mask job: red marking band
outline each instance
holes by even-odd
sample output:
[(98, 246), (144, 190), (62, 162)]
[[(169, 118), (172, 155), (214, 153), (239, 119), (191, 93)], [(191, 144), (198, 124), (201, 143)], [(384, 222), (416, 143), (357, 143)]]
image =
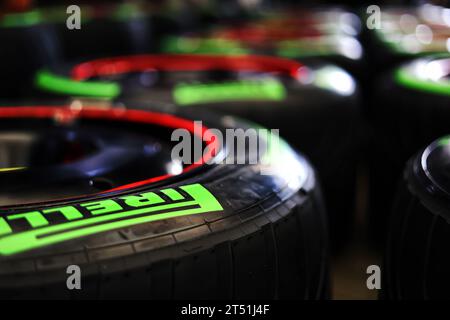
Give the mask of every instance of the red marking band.
[(312, 27), (306, 29), (302, 28), (300, 31), (298, 28), (268, 28), (264, 26), (253, 25), (255, 26), (248, 26), (237, 28), (230, 28), (216, 32), (213, 36), (224, 39), (236, 40), (244, 42), (259, 44), (259, 42), (267, 42), (287, 40), (293, 40), (306, 37), (315, 37), (322, 36), (323, 33)]
[(98, 59), (76, 65), (71, 71), (71, 75), (74, 80), (86, 80), (93, 77), (115, 75), (133, 72), (137, 72), (149, 70), (174, 71), (202, 71), (215, 70), (242, 71), (272, 72), (283, 73), (296, 79), (300, 78), (299, 69), (304, 66), (298, 62), (286, 59), (274, 57), (252, 55), (240, 56), (195, 55), (140, 55)]

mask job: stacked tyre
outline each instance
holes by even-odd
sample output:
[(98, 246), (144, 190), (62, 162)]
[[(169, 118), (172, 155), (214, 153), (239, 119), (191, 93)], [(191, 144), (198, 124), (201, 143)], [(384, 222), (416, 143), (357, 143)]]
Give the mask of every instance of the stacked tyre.
[(383, 12), (380, 16), (380, 25), (373, 28), (366, 34), (368, 51), (367, 52), (374, 67), (379, 70), (385, 70), (396, 65), (396, 64), (427, 55), (439, 53), (448, 53), (448, 48), (447, 39), (450, 34), (450, 29), (446, 17), (447, 8), (441, 6), (425, 4), (418, 7), (394, 8), (383, 8)]
[(31, 12), (5, 14), (0, 17), (0, 40), (3, 44), (0, 50), (0, 72), (2, 75), (0, 82), (0, 94), (2, 100), (7, 99), (29, 96), (31, 94), (30, 90), (33, 86), (33, 81), (34, 73), (39, 69), (45, 66), (51, 65), (56, 62), (61, 58), (61, 52), (55, 28), (44, 19), (39, 11), (29, 11)]
[(374, 130), (374, 145), (371, 156), (370, 207), (370, 220), (372, 240), (382, 246), (385, 238), (387, 222), (396, 186), (405, 163), (418, 149), (439, 137), (448, 133), (448, 124), (450, 117), (450, 84), (448, 79), (450, 60), (447, 54), (443, 56), (433, 56), (415, 60), (399, 68), (381, 80), (377, 94), (378, 98), (370, 115), (371, 124)]
[[(235, 153), (226, 153), (227, 144), (219, 145), (192, 165), (180, 164), (170, 157), (172, 129), (184, 129), (206, 146), (217, 143), (196, 133), (193, 119), (203, 121), (204, 131), (210, 126), (224, 133), (225, 129), (250, 128), (248, 124), (240, 120), (189, 112), (188, 116), (178, 112), (174, 114), (158, 111), (158, 107), (138, 109), (108, 108), (85, 105), (81, 109), (67, 106), (38, 106), (4, 107), (0, 108), (2, 161), (0, 237), (0, 296), (7, 299), (24, 298), (143, 298), (166, 299), (254, 298), (267, 299), (279, 298), (318, 299), (328, 295), (327, 234), (323, 204), (315, 173), (309, 163), (283, 142), (275, 154), (268, 146), (267, 136), (260, 141), (267, 147), (264, 155), (250, 149), (248, 156), (255, 152), (267, 160), (249, 164), (224, 164), (234, 162)], [(82, 269), (82, 290), (67, 290), (68, 267)], [(25, 192), (9, 194), (17, 188), (24, 191), (23, 182), (27, 182)], [(270, 175), (260, 174), (264, 167)]]
[(337, 9), (319, 10), (295, 9), (289, 10), (281, 10), (267, 16), (263, 15), (250, 20), (229, 24), (218, 24), (211, 28), (195, 33), (180, 33), (163, 38), (160, 47), (161, 53), (194, 54), (253, 54), (268, 55), (292, 59), (298, 59), (304, 62), (323, 60), (333, 62), (354, 74), (361, 75), (363, 51), (357, 37), (360, 31), (360, 23), (357, 16), (347, 11)]
[(411, 159), (408, 163), (401, 183), (393, 213), (390, 235), (387, 251), (385, 269), (385, 281), (384, 292), (387, 299), (449, 299), (450, 295), (447, 289), (450, 284), (450, 278), (447, 271), (450, 266), (450, 258), (447, 252), (450, 234), (449, 215), (449, 198), (450, 186), (449, 182), (450, 146), (450, 138), (446, 136), (435, 141)]

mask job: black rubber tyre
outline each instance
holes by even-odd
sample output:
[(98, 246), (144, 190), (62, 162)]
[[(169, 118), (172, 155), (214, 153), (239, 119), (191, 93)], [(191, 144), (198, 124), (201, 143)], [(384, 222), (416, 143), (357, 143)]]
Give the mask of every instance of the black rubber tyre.
[[(100, 84), (108, 87), (116, 85), (120, 86), (120, 95), (114, 96), (116, 100), (135, 103), (142, 101), (162, 101), (168, 103), (176, 103), (175, 94), (176, 87), (181, 83), (201, 89), (203, 85), (221, 86), (223, 83), (225, 89), (215, 95), (208, 95), (210, 100), (202, 101), (206, 94), (189, 95), (200, 99), (187, 104), (179, 103), (179, 108), (191, 112), (205, 112), (212, 111), (234, 115), (254, 121), (272, 129), (280, 129), (280, 135), (308, 157), (317, 169), (325, 197), (330, 221), (331, 244), (333, 248), (340, 249), (352, 235), (355, 195), (356, 166), (361, 139), (360, 117), (358, 105), (358, 92), (352, 77), (342, 69), (333, 65), (320, 63), (305, 66), (295, 61), (271, 57), (257, 56), (171, 55), (146, 55), (93, 60), (99, 62), (114, 65), (115, 61), (131, 59), (141, 60), (137, 65), (153, 65), (155, 70), (165, 70), (160, 78), (160, 82), (149, 87), (142, 86), (139, 72), (124, 82), (120, 82), (120, 70), (111, 77), (116, 82), (105, 81), (108, 77), (103, 77)], [(69, 95), (70, 91), (60, 90), (52, 86), (52, 77), (41, 73), (37, 79), (42, 88), (57, 94)], [(267, 74), (271, 72), (279, 73), (269, 83), (270, 90), (266, 92), (264, 80), (255, 80), (255, 75)], [(77, 70), (89, 70), (94, 73), (98, 70), (114, 70), (114, 68), (91, 68), (88, 63), (78, 65)], [(267, 97), (267, 93), (274, 88), (283, 92), (283, 99)], [(238, 92), (232, 88), (228, 89), (227, 84), (240, 83), (241, 80), (244, 85)], [(74, 74), (72, 68), (63, 68), (56, 74)], [(305, 84), (294, 77), (304, 72)], [(235, 98), (233, 93), (240, 95), (247, 92), (247, 97)], [(67, 87), (76, 88), (77, 83), (68, 82)], [(227, 70), (225, 76), (216, 70)], [(344, 92), (340, 92), (340, 85), (344, 85)], [(248, 73), (246, 79), (243, 71), (253, 71)], [(133, 67), (133, 61), (125, 65)], [(189, 72), (181, 72), (185, 67)], [(50, 86), (44, 85), (47, 79)], [(83, 92), (93, 94), (91, 90)]]
[[(322, 199), (314, 171), (304, 158), (297, 155), (286, 145), (279, 154), (284, 160), (272, 160), (267, 168), (275, 170), (273, 175), (260, 175), (261, 164), (236, 165), (218, 164), (194, 169), (187, 173), (154, 183), (117, 192), (110, 192), (79, 199), (53, 203), (3, 208), (2, 212), (0, 244), (0, 297), (11, 299), (36, 298), (79, 299), (116, 298), (169, 299), (317, 299), (328, 296), (328, 282), (327, 231)], [(15, 241), (8, 241), (8, 237), (24, 234), (16, 231), (17, 225), (13, 226), (13, 233), (5, 232), (5, 221), (12, 222), (6, 217), (19, 212), (39, 211), (57, 206), (70, 206), (80, 211), (86, 217), (90, 213), (79, 203), (104, 200), (116, 202), (125, 208), (124, 196), (132, 196), (152, 191), (167, 203), (179, 203), (177, 209), (167, 210), (176, 216), (152, 222), (131, 223), (105, 231), (18, 252)], [(202, 120), (211, 128), (250, 128), (248, 124), (236, 119), (189, 112), (191, 119)], [(66, 290), (67, 265), (78, 264), (82, 271), (81, 290)], [(143, 119), (148, 110), (115, 110), (112, 119), (121, 121), (122, 115), (133, 114), (134, 119)], [(88, 109), (76, 115), (78, 120), (91, 113), (108, 115), (112, 110)], [(190, 215), (182, 215), (181, 206), (196, 208)], [(2, 108), (0, 112), (1, 117), (12, 108)], [(178, 112), (173, 116), (188, 118)], [(46, 232), (45, 227), (38, 232)], [(38, 115), (46, 114), (41, 110)]]
[(61, 54), (56, 31), (54, 27), (48, 24), (34, 23), (28, 20), (35, 18), (28, 16), (34, 13), (16, 13), (18, 14), (5, 15), (0, 22), (0, 42), (3, 44), (0, 49), (0, 72), (2, 76), (0, 80), (0, 99), (8, 99), (29, 96), (33, 87), (33, 78), (36, 71), (45, 66), (50, 66), (60, 60)]
[[(372, 101), (377, 98), (375, 94), (379, 83), (379, 79), (381, 75), (387, 72), (391, 72), (401, 64), (407, 63), (419, 58), (441, 53), (447, 53), (445, 38), (440, 40), (437, 34), (445, 28), (437, 23), (433, 26), (431, 19), (436, 19), (441, 14), (425, 15), (425, 20), (419, 20), (424, 18), (419, 11), (427, 10), (425, 6), (419, 6), (417, 7), (402, 7), (382, 8), (381, 21), (380, 29), (375, 29), (364, 28), (360, 38), (364, 45), (365, 49), (366, 62), (364, 68), (364, 75), (360, 79), (362, 80), (364, 93), (367, 103), (365, 104), (366, 112), (370, 112), (369, 109), (378, 108), (377, 104)], [(416, 38), (415, 34), (415, 30), (421, 30), (416, 27), (429, 28), (437, 28), (436, 33), (433, 37), (433, 41), (428, 44), (423, 43)], [(364, 11), (361, 15), (363, 21), (371, 21), (374, 17), (373, 12), (369, 15)], [(410, 30), (405, 32), (404, 27)]]
[[(440, 6), (435, 6), (431, 10), (432, 5), (428, 4), (428, 8), (424, 6), (410, 7), (387, 7), (382, 9), (381, 19), (379, 28), (364, 28), (362, 37), (366, 47), (367, 57), (369, 61), (368, 65), (370, 73), (377, 73), (391, 69), (402, 63), (425, 56), (448, 52), (446, 45), (448, 31), (448, 27), (440, 17), (444, 15), (444, 7)], [(373, 21), (373, 11), (370, 15), (365, 12), (362, 15), (364, 21)], [(432, 35), (429, 42), (420, 37), (427, 33), (428, 28)], [(430, 15), (430, 10), (435, 13)]]
[(371, 238), (373, 243), (379, 247), (383, 247), (386, 237), (386, 226), (397, 182), (400, 178), (405, 163), (418, 149), (428, 144), (436, 138), (448, 133), (448, 123), (450, 119), (450, 96), (445, 91), (448, 84), (444, 74), (439, 82), (429, 80), (428, 75), (416, 70), (418, 65), (428, 65), (432, 63), (436, 66), (441, 66), (443, 71), (450, 59), (431, 57), (417, 60), (398, 69), (393, 74), (389, 74), (380, 81), (373, 107), (370, 111), (369, 118), (373, 131), (373, 146), (370, 156), (370, 213), (369, 218)]
[(395, 300), (410, 299), (450, 299), (448, 288), (450, 281), (448, 273), (450, 265), (450, 257), (447, 250), (450, 238), (449, 209), (448, 167), (450, 159), (448, 155), (449, 145), (449, 138), (447, 137), (438, 140), (412, 158), (408, 163), (405, 170), (403, 179), (399, 187), (390, 227), (390, 235), (386, 253), (384, 272), (384, 298)]
[[(79, 57), (95, 57), (105, 55), (115, 55), (147, 52), (153, 49), (152, 47), (155, 41), (155, 23), (156, 19), (146, 11), (144, 7), (140, 7), (131, 3), (119, 5), (88, 6), (82, 9), (82, 25), (80, 30), (69, 30), (66, 26), (65, 19), (55, 24), (64, 54), (64, 59), (79, 59)], [(88, 15), (92, 12), (91, 16)]]
[[(356, 38), (347, 35), (341, 36), (330, 36), (329, 44), (322, 44), (323, 48), (317, 45), (305, 43), (304, 46), (308, 47), (308, 51), (306, 55), (302, 47), (295, 47), (295, 40), (290, 40), (293, 44), (284, 48), (279, 44), (281, 48), (277, 49), (274, 43), (267, 44), (266, 47), (261, 44), (255, 48), (242, 42), (229, 42), (222, 40), (218, 40), (211, 36), (202, 36), (201, 32), (198, 36), (184, 35), (182, 32), (180, 35), (163, 37), (158, 51), (164, 54), (221, 54), (225, 55), (240, 54), (246, 54), (270, 56), (286, 58), (296, 60), (307, 65), (316, 65), (320, 63), (331, 63), (340, 66), (359, 80), (363, 77), (363, 70), (365, 66), (362, 47)], [(344, 46), (343, 42), (348, 47), (354, 46), (353, 51), (346, 54), (339, 52), (340, 46)], [(307, 42), (308, 41), (300, 38), (299, 41)]]
[(330, 62), (343, 68), (359, 79), (362, 77), (363, 57), (363, 50), (357, 38), (361, 29), (359, 17), (350, 12), (334, 8), (284, 8), (279, 6), (270, 9), (274, 11), (270, 16), (256, 10), (253, 17), (220, 23), (211, 24), (196, 31), (182, 28), (178, 32), (162, 38), (159, 48), (159, 52), (167, 54), (246, 54), (271, 56), (298, 60), (306, 64), (322, 61)]

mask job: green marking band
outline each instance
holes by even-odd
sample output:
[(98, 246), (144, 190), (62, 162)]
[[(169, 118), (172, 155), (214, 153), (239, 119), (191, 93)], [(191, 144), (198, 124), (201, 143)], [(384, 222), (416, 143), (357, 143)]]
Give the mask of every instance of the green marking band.
[(0, 21), (0, 26), (5, 28), (20, 27), (25, 27), (34, 25), (44, 22), (40, 11), (36, 10), (22, 13), (13, 13), (5, 15)]
[(115, 11), (113, 12), (112, 17), (113, 18), (120, 21), (126, 21), (130, 19), (141, 17), (144, 17), (145, 15), (141, 10), (141, 8), (137, 5), (133, 3), (123, 3), (118, 5)]
[(225, 55), (248, 54), (251, 52), (242, 46), (239, 42), (230, 40), (218, 39), (190, 38), (188, 37), (166, 37), (163, 42), (161, 48), (162, 51), (167, 53), (190, 54), (216, 54)]
[(58, 76), (43, 69), (42, 71), (38, 72), (35, 79), (35, 83), (39, 88), (56, 93), (74, 95), (74, 96), (95, 97), (110, 99), (116, 98), (120, 93), (121, 89), (118, 83), (94, 81), (78, 81), (72, 80), (66, 77)]
[(166, 190), (161, 190), (161, 192), (168, 196), (171, 200), (175, 201), (182, 200), (183, 198), (183, 196), (177, 191), (173, 189), (164, 189)]
[[(18, 13), (12, 13), (6, 14), (0, 18), (0, 27), (8, 28), (19, 27), (25, 27), (38, 25), (43, 24), (49, 24), (53, 23), (60, 24), (65, 24), (68, 16), (66, 12), (67, 6), (52, 6), (52, 7), (36, 9), (30, 11)], [(89, 6), (81, 6), (81, 15), (82, 23), (86, 23), (92, 21), (94, 13), (92, 8)]]
[[(179, 187), (191, 197), (186, 199), (177, 191), (173, 189), (159, 190), (170, 197), (172, 201), (166, 202), (151, 191), (141, 195), (133, 195), (112, 199), (74, 205), (71, 210), (66, 206), (49, 210), (39, 210), (0, 217), (0, 255), (10, 255), (37, 248), (85, 236), (144, 223), (188, 215), (224, 210), (217, 200), (206, 188), (198, 183)], [(19, 219), (25, 219), (30, 229), (14, 232), (11, 223)], [(44, 214), (61, 214), (67, 219), (62, 223), (53, 224), (45, 218)], [(78, 215), (85, 212), (82, 218)]]
[(395, 71), (394, 77), (397, 82), (402, 85), (408, 88), (437, 94), (450, 96), (450, 81), (437, 81), (435, 82), (431, 80), (423, 79), (418, 78), (409, 72), (409, 70), (405, 67), (401, 67)]
[(286, 95), (286, 90), (282, 83), (275, 79), (265, 79), (263, 80), (250, 80), (232, 81), (223, 83), (203, 84), (180, 84), (175, 86), (173, 93), (175, 102), (180, 105), (190, 105), (200, 103), (219, 102), (245, 100), (266, 100), (281, 101), (285, 99)]
[(308, 41), (296, 40), (294, 41), (290, 40), (285, 41), (280, 41), (277, 45), (276, 52), (278, 56), (289, 58), (293, 58), (315, 56), (328, 56), (334, 54), (336, 54), (336, 50), (332, 50), (331, 46), (325, 42), (323, 42), (319, 45), (312, 45)]
[(439, 146), (443, 146), (444, 147), (449, 145), (450, 143), (450, 136), (445, 136), (447, 137), (444, 137), (440, 139), (439, 138), (438, 144)]

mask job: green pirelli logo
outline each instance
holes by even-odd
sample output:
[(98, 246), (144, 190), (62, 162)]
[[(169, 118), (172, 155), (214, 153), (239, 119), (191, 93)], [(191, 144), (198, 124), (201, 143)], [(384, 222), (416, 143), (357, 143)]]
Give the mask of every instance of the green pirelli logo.
[(0, 255), (10, 255), (56, 243), (111, 230), (150, 222), (182, 216), (224, 210), (216, 198), (203, 186), (199, 184), (192, 184), (174, 188), (170, 188), (157, 191), (125, 196), (112, 199), (105, 199), (83, 203), (62, 206), (0, 216)]

